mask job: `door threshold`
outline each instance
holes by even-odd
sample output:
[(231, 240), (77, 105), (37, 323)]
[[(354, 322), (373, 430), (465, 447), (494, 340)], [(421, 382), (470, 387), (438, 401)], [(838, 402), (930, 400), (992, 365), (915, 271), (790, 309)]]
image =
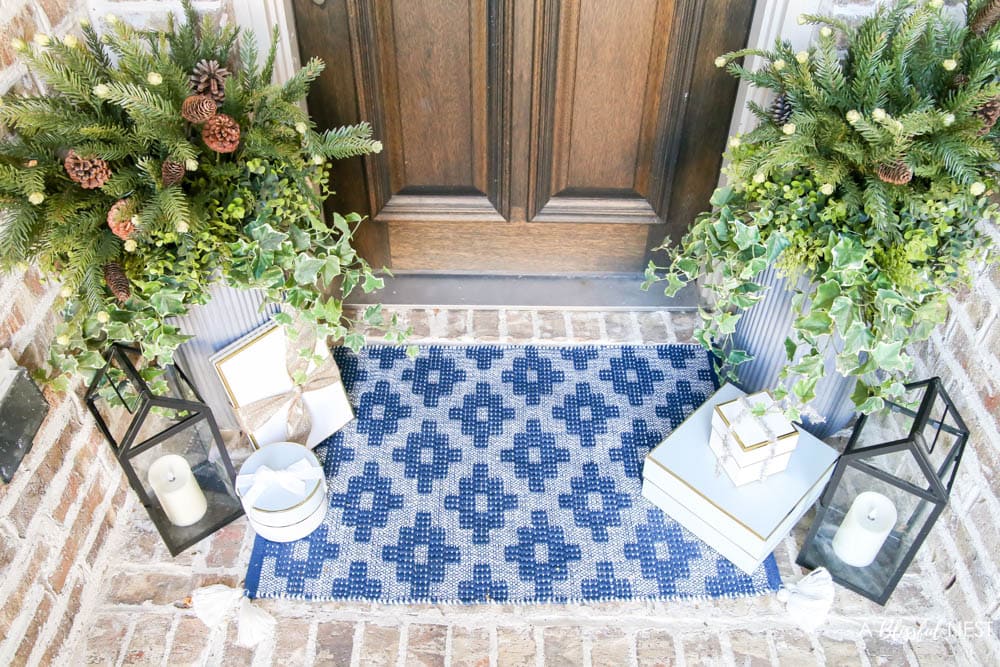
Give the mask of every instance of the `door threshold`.
[(699, 304), (696, 287), (690, 284), (673, 297), (667, 297), (657, 284), (646, 291), (641, 290), (642, 274), (627, 274), (575, 276), (486, 275), (399, 274), (385, 278), (385, 288), (369, 294), (357, 291), (347, 299), (347, 304), (358, 305), (381, 304), (395, 306), (434, 308), (497, 309), (536, 309), (628, 311), (659, 310), (694, 310)]

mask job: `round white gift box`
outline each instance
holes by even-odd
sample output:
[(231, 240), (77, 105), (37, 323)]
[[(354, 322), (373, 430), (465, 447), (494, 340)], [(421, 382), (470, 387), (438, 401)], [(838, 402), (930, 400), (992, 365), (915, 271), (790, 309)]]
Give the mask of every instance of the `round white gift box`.
[[(315, 530), (324, 520), (327, 508), (327, 487), (325, 478), (321, 473), (318, 479), (305, 481), (305, 490), (303, 494), (297, 494), (277, 484), (273, 484), (258, 497), (252, 507), (243, 500), (244, 509), (251, 525), (257, 534), (266, 539), (278, 542), (286, 542), (301, 539)], [(322, 466), (313, 452), (296, 443), (282, 442), (268, 445), (251, 454), (241, 467), (240, 475), (252, 475), (263, 465), (274, 471), (282, 471), (304, 459), (313, 467), (322, 471)], [(241, 499), (247, 489), (238, 489)]]

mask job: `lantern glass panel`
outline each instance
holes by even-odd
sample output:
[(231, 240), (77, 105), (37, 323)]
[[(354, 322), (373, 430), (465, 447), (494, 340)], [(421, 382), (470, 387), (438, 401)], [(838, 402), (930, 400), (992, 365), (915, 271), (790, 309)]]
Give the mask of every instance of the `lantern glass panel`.
[[(864, 592), (868, 597), (878, 600), (894, 588), (898, 577), (908, 564), (912, 549), (923, 537), (923, 528), (932, 519), (939, 504), (876, 477), (854, 465), (847, 465), (832, 497), (817, 519), (821, 522), (813, 539), (807, 543), (799, 558), (800, 562), (824, 565), (838, 581)], [(878, 553), (874, 562), (865, 567), (855, 567), (844, 562), (834, 551), (832, 541), (856, 498), (863, 492), (876, 492), (888, 498), (896, 508), (897, 520)]]
[(149, 386), (151, 392), (157, 397), (178, 399), (188, 401), (201, 402), (200, 398), (185, 377), (178, 373), (174, 366), (167, 366), (163, 371), (162, 375), (150, 379)]
[(926, 391), (924, 386), (908, 388), (898, 402), (887, 402), (887, 409), (870, 414), (867, 418), (855, 444), (854, 448), (858, 449), (910, 438), (920, 406)]
[(927, 421), (922, 430), (915, 435), (916, 444), (922, 449), (935, 473), (946, 487), (950, 488), (951, 481), (957, 468), (957, 457), (953, 455), (954, 450), (964, 442), (964, 429), (958, 425), (955, 414), (941, 393), (935, 393), (934, 400), (930, 407)]
[(913, 441), (920, 439), (913, 432), (917, 421), (917, 414), (924, 391), (922, 386), (919, 391), (910, 390), (902, 403), (888, 403), (886, 409), (869, 415), (860, 429), (856, 440), (850, 450), (855, 451), (870, 447), (879, 447), (863, 458), (864, 462), (875, 468), (911, 484), (917, 488), (930, 491), (933, 485), (924, 469), (919, 465), (913, 447)]
[(108, 364), (93, 389), (95, 399), (92, 404), (99, 414), (100, 419), (107, 427), (116, 447), (119, 447), (142, 401), (142, 390), (125, 369), (123, 360), (115, 349), (110, 356)]
[[(196, 418), (188, 426), (150, 447), (134, 451), (128, 456), (128, 461), (150, 502), (149, 510), (155, 521), (169, 533), (171, 542), (184, 543), (203, 532), (205, 527), (216, 524), (241, 511), (241, 506), (225, 465), (215, 444), (214, 435), (209, 422), (203, 418)], [(162, 457), (171, 454), (183, 457), (190, 467), (198, 484), (205, 496), (208, 508), (203, 518), (191, 526), (175, 526), (168, 520), (149, 480), (149, 468)]]
[(147, 441), (161, 433), (191, 417), (195, 413), (187, 408), (176, 408), (157, 406), (153, 406), (143, 419), (136, 437), (135, 442), (140, 444)]

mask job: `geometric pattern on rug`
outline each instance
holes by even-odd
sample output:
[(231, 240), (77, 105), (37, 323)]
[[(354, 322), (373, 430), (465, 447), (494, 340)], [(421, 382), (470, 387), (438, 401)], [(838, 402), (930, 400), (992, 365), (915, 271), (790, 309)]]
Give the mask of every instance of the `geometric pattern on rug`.
[(329, 481), (329, 510), (323, 524), (305, 540), (279, 544), (256, 537), (246, 580), (247, 595), (321, 600), (360, 599), (387, 602), (522, 603), (644, 598), (710, 598), (748, 596), (777, 590), (781, 581), (772, 555), (749, 577), (641, 496), (643, 457), (716, 389), (709, 356), (699, 346), (474, 346), (423, 346), (414, 360), (396, 346), (367, 346), (358, 355), (342, 347), (334, 351), (357, 418), (315, 449)]

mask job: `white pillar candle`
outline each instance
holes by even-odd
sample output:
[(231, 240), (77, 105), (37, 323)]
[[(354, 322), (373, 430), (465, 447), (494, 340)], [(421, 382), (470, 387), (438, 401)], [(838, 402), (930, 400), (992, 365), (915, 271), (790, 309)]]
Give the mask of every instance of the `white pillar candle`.
[(207, 512), (207, 501), (203, 492), (194, 476), (190, 466), (182, 456), (170, 454), (159, 458), (151, 465), (148, 474), (148, 480), (164, 512), (171, 523), (177, 526), (188, 526), (198, 522)]
[(897, 519), (897, 509), (889, 498), (879, 493), (868, 491), (858, 495), (833, 538), (832, 545), (835, 555), (847, 564), (856, 567), (866, 567), (874, 561), (895, 524)]

